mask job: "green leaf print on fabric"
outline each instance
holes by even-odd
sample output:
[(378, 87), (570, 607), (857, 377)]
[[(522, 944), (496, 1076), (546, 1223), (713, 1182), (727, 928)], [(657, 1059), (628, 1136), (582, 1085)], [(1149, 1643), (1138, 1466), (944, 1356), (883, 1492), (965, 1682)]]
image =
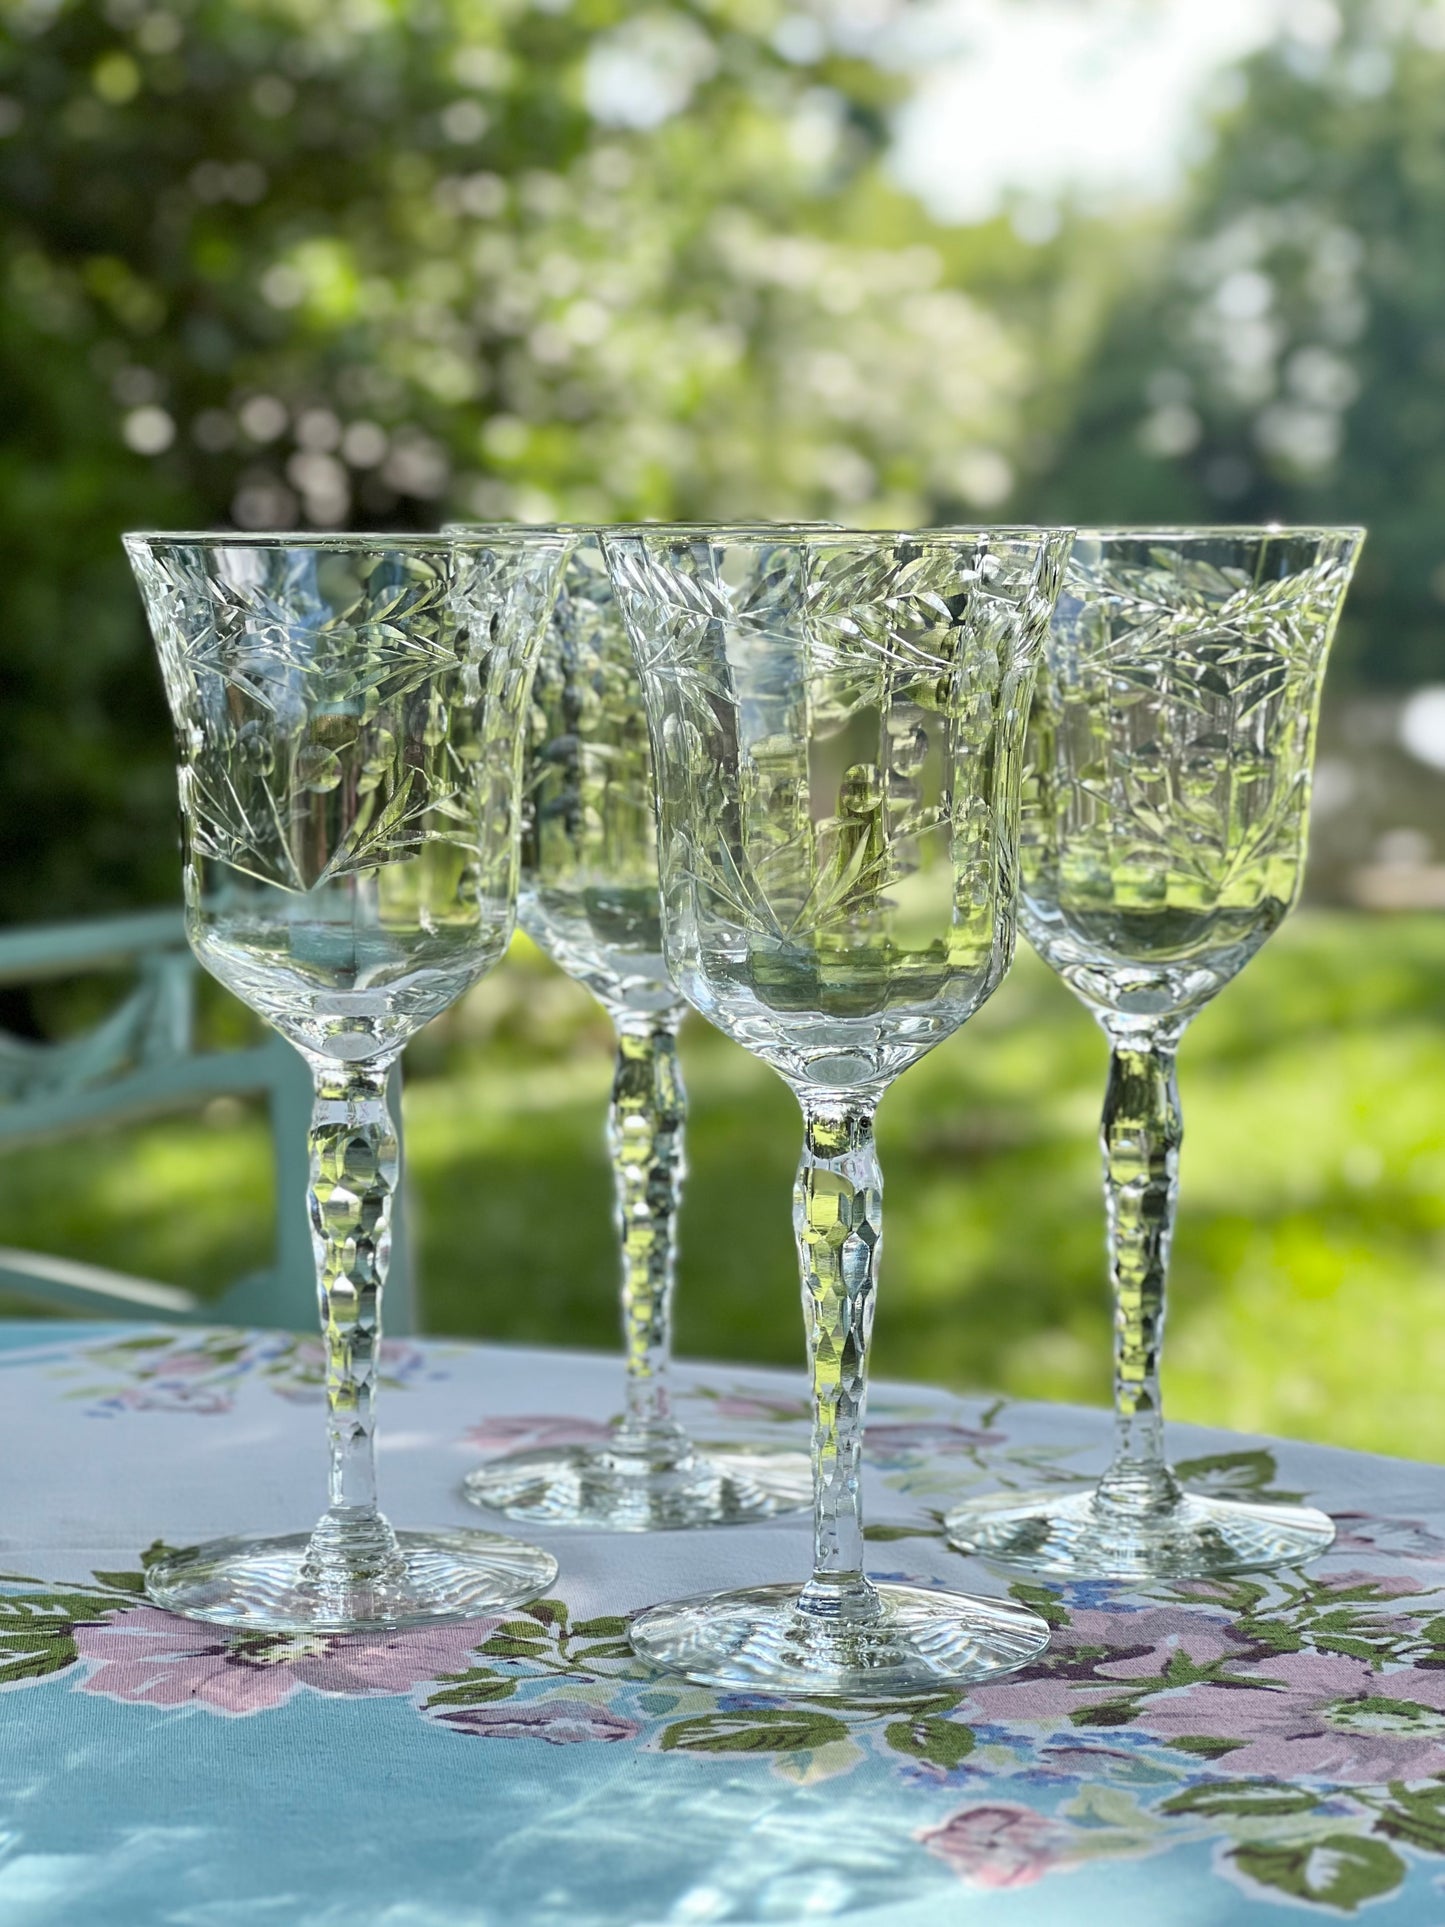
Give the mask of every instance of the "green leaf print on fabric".
[(704, 1715), (674, 1723), (664, 1730), (660, 1743), (662, 1751), (716, 1753), (813, 1751), (849, 1737), (848, 1723), (832, 1715), (806, 1707), (789, 1708), (753, 1708), (741, 1713), (724, 1712)]
[(1353, 1913), (1364, 1903), (1395, 1890), (1404, 1880), (1407, 1869), (1400, 1857), (1383, 1841), (1341, 1833), (1299, 1844), (1248, 1842), (1226, 1856), (1247, 1880), (1305, 1902)]
[(1306, 1790), (1268, 1781), (1219, 1781), (1191, 1788), (1162, 1802), (1159, 1811), (1170, 1814), (1197, 1813), (1251, 1816), (1271, 1816), (1312, 1811), (1320, 1805), (1319, 1798)]
[(894, 1750), (946, 1771), (951, 1769), (973, 1752), (976, 1744), (974, 1732), (967, 1725), (944, 1718), (923, 1717), (891, 1723), (884, 1728), (885, 1741)]

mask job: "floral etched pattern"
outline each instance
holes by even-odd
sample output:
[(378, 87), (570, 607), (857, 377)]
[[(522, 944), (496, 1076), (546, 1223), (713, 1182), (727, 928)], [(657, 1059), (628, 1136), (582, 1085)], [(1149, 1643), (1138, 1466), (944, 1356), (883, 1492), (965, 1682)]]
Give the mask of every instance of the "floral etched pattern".
[[(481, 859), (477, 825), (492, 806), (485, 753), (514, 738), (525, 682), (495, 640), (536, 642), (567, 546), (560, 537), (518, 539), (499, 534), (482, 547), (388, 538), (335, 538), (328, 544), (128, 537), (127, 549), (147, 604), (176, 730), (189, 856), (297, 894), (414, 858), (424, 843), (443, 843)], [(509, 824), (517, 785), (514, 758), (511, 790), (501, 801)]]
[(896, 1074), (953, 1031), (991, 994), (1012, 952), (1018, 771), (1028, 691), (1067, 545), (1062, 535), (999, 531), (970, 540), (958, 532), (867, 539), (845, 532), (726, 531), (706, 538), (643, 530), (606, 535), (616, 597), (629, 625), (648, 706), (656, 756), (667, 963), (679, 990), (712, 1022), (788, 1076), (811, 1080), (810, 1065), (851, 1049), (871, 1061), (874, 1081)]
[[(1358, 530), (1187, 540), (1118, 535), (1077, 543), (1037, 689), (1021, 853), (1024, 887), (1020, 914), (1032, 942), (1075, 988), (1111, 1008), (1112, 998), (1087, 975), (1119, 963), (1200, 968), (1226, 981), (1278, 923), (1298, 892), (1303, 860), (1315, 724), (1323, 668), (1360, 542)], [(1178, 1001), (1192, 1008), (1204, 999), (1202, 984)]]

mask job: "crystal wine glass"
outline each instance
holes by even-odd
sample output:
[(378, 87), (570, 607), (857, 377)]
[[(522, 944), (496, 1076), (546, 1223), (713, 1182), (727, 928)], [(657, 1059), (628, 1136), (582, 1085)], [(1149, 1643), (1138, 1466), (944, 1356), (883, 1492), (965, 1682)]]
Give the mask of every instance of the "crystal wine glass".
[(627, 1410), (605, 1442), (520, 1452), (492, 1459), (468, 1475), (463, 1486), (474, 1503), (516, 1519), (607, 1529), (649, 1530), (740, 1522), (806, 1506), (812, 1485), (805, 1454), (736, 1448), (703, 1452), (671, 1412), (668, 1385), (678, 1209), (684, 1172), (685, 1095), (676, 1046), (685, 1004), (668, 976), (662, 952), (653, 781), (642, 692), (596, 531), (579, 533), (562, 581), (533, 685), (519, 915), (538, 946), (600, 1001), (616, 1027), (617, 1052), (607, 1136), (613, 1167), (621, 1258)]
[(531, 673), (568, 543), (559, 535), (516, 534), (475, 542), (400, 536), (127, 535), (126, 543), (154, 634), (177, 736), (188, 937), (202, 965), (295, 1044), (315, 1076), (309, 1196), (326, 1364), (331, 1503), (311, 1534), (221, 1540), (170, 1554), (149, 1568), (146, 1587), (156, 1604), (197, 1618), (274, 1629), (365, 1630), (488, 1614), (536, 1597), (556, 1575), (556, 1562), (544, 1551), (484, 1532), (395, 1532), (377, 1506), (373, 1433), (381, 1306), (399, 1149), (386, 1104), (386, 1075), (407, 1041), (490, 969), (504, 953), (514, 921), (522, 724)]
[(1001, 980), (1012, 954), (1020, 758), (1031, 674), (1068, 543), (1062, 532), (899, 534), (698, 529), (692, 532), (604, 531), (604, 541), (644, 684), (658, 782), (664, 945), (673, 980), (696, 1009), (782, 1074), (802, 1104), (805, 1143), (793, 1200), (813, 1401), (814, 1567), (807, 1585), (765, 1585), (658, 1605), (632, 1622), (631, 1641), (640, 1657), (705, 1684), (796, 1693), (915, 1693), (1020, 1665), (1047, 1643), (1045, 1622), (1012, 1604), (866, 1578), (859, 1483), (867, 1362), (882, 1226), (873, 1113), (889, 1082), (972, 1016)]
[(954, 1546), (1020, 1567), (1072, 1576), (1206, 1575), (1292, 1563), (1324, 1551), (1334, 1535), (1329, 1518), (1313, 1508), (1232, 1501), (1185, 1492), (1164, 1457), (1159, 1368), (1182, 1127), (1175, 1072), (1175, 1052), (1188, 1022), (1254, 955), (1297, 900), (1304, 864), (1313, 751), (1324, 666), (1363, 533), (1358, 530), (1265, 528), (1081, 532), (1075, 544), (1035, 693), (1023, 811), (1021, 924), (1036, 950), (1084, 1002), (1109, 1037), (1111, 1056), (1101, 1135), (1114, 1320), (1115, 1452), (1096, 1487), (968, 1500), (945, 1521)]

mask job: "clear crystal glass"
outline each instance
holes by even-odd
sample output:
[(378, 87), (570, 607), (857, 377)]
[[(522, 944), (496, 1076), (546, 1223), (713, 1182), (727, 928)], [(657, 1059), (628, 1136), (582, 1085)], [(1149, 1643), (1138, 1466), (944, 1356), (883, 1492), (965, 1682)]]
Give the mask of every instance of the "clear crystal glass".
[(678, 1216), (684, 1172), (685, 1093), (676, 1046), (685, 1004), (667, 974), (661, 935), (654, 786), (642, 691), (596, 531), (579, 531), (565, 572), (533, 683), (519, 906), (522, 924), (541, 948), (600, 1001), (615, 1025), (617, 1054), (607, 1134), (615, 1184), (627, 1406), (605, 1443), (525, 1451), (494, 1458), (468, 1475), (463, 1487), (475, 1504), (520, 1520), (618, 1530), (651, 1530), (744, 1522), (807, 1506), (812, 1489), (806, 1455), (734, 1446), (707, 1453), (695, 1445), (671, 1409), (668, 1384)]
[(1324, 1551), (1334, 1535), (1330, 1519), (1312, 1508), (1211, 1499), (1184, 1491), (1165, 1459), (1159, 1372), (1182, 1126), (1175, 1072), (1176, 1048), (1189, 1021), (1248, 962), (1296, 902), (1303, 873), (1315, 731), (1326, 659), (1362, 537), (1357, 529), (1082, 530), (1076, 540), (1036, 688), (1024, 793), (1021, 922), (1033, 946), (1084, 1002), (1109, 1037), (1111, 1056), (1102, 1127), (1108, 1256), (1114, 1296), (1116, 1445), (1112, 1464), (1096, 1487), (970, 1500), (947, 1516), (954, 1546), (1044, 1573), (1124, 1578), (1205, 1575), (1288, 1564)]
[(314, 1073), (310, 1205), (326, 1366), (331, 1502), (311, 1534), (222, 1540), (175, 1553), (149, 1568), (146, 1587), (157, 1604), (196, 1618), (277, 1629), (363, 1630), (490, 1614), (537, 1596), (556, 1576), (555, 1560), (536, 1548), (485, 1532), (396, 1532), (377, 1507), (374, 1408), (391, 1208), (399, 1178), (398, 1145), (386, 1104), (386, 1078), (405, 1043), (502, 958), (514, 924), (522, 729), (532, 669), (568, 544), (554, 532), (467, 542), (404, 536), (129, 535), (125, 542), (153, 630), (177, 737), (188, 938), (203, 965), (294, 1043)]
[(1020, 1665), (1047, 1643), (1045, 1622), (1010, 1603), (869, 1580), (864, 1572), (860, 1482), (867, 1362), (883, 1224), (873, 1113), (890, 1081), (965, 1022), (998, 985), (1013, 953), (1020, 758), (1031, 674), (1068, 541), (1060, 531), (908, 535), (705, 530), (605, 532), (604, 542), (643, 678), (658, 783), (664, 945), (671, 976), (690, 1003), (787, 1080), (803, 1107), (804, 1148), (793, 1198), (813, 1403), (814, 1569), (806, 1584), (767, 1585), (658, 1605), (632, 1622), (632, 1645), (646, 1660), (709, 1685), (803, 1693), (911, 1694)]

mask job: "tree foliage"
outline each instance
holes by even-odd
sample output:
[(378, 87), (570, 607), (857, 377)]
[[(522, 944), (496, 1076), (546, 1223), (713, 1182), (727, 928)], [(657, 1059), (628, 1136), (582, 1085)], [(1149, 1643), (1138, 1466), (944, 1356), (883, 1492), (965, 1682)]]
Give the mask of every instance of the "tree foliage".
[(11, 918), (76, 912), (174, 891), (168, 744), (139, 614), (115, 538), (124, 526), (430, 526), (443, 511), (524, 518), (823, 513), (920, 518), (936, 500), (965, 511), (998, 496), (996, 447), (1009, 441), (1025, 364), (1006, 327), (941, 278), (941, 255), (912, 236), (914, 213), (880, 187), (876, 163), (895, 82), (771, 0), (681, 0), (644, 10), (611, 0), (146, 0), (26, 0), (7, 9), (0, 69), (0, 377), (11, 406), (0, 470), (0, 566), (8, 586), (4, 692), (9, 752), (0, 768), (0, 848)]
[(1376, 682), (1438, 681), (1445, 581), (1445, 103), (1445, 8), (1431, 0), (1319, 0), (1299, 10), (1296, 26), (1242, 69), (1236, 104), (1219, 121), (1214, 153), (1197, 171), (1181, 209), (1136, 285), (1121, 289), (1096, 351), (1076, 372), (1060, 447), (1035, 482), (1038, 511), (1102, 520), (1364, 522), (1371, 530), (1348, 609), (1345, 646), (1358, 674)]

